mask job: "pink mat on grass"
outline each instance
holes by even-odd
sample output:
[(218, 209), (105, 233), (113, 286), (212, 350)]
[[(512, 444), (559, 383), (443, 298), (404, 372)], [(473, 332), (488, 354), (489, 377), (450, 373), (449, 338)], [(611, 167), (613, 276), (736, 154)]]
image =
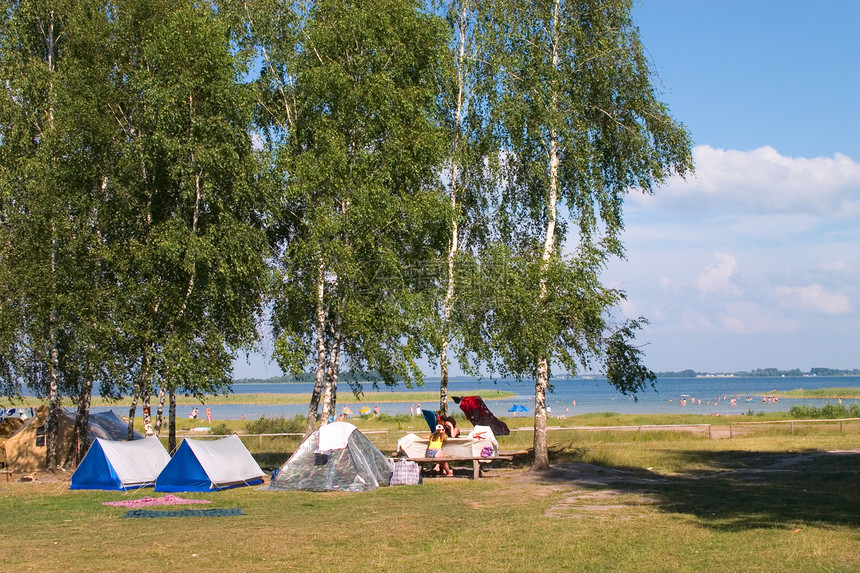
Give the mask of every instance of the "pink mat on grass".
[(175, 496), (166, 493), (163, 497), (159, 498), (144, 497), (139, 499), (105, 502), (102, 503), (109, 506), (118, 507), (136, 508), (152, 506), (172, 505), (193, 504), (204, 504), (213, 503), (209, 500), (193, 499), (185, 499)]

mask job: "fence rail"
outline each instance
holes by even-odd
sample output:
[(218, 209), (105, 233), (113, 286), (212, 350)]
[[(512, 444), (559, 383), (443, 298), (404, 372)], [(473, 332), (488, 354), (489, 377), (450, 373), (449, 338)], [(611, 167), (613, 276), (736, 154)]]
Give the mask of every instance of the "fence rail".
[[(265, 433), (261, 434), (236, 434), (240, 439), (249, 438), (258, 438), (258, 444), (261, 449), (263, 442), (263, 438), (290, 437), (303, 437), (304, 433)], [(190, 432), (176, 434), (178, 438), (190, 437), (197, 438), (204, 438), (216, 439), (224, 437), (224, 435), (212, 434), (207, 434)], [(389, 430), (362, 430), (363, 435), (376, 434), (384, 434), (386, 447), (389, 446)]]
[[(788, 425), (792, 435), (797, 427), (803, 425), (814, 425), (839, 424), (839, 431), (844, 433), (846, 424), (853, 423), (860, 423), (860, 418), (844, 418), (838, 419), (791, 420), (765, 421), (750, 421), (732, 422), (726, 425), (698, 424), (650, 424), (615, 426), (550, 426), (546, 428), (547, 432), (560, 431), (579, 431), (586, 432), (609, 431), (623, 431), (640, 433), (644, 431), (683, 431), (707, 434), (710, 439), (725, 437), (734, 438), (737, 430), (744, 426)], [(386, 448), (390, 447), (393, 432), (396, 440), (410, 432), (403, 430), (397, 430), (393, 431), (382, 429), (380, 430), (362, 430), (362, 434), (384, 436), (384, 443)], [(236, 434), (242, 439), (257, 438), (259, 448), (263, 449), (263, 438), (293, 437), (301, 438), (303, 433), (266, 433), (262, 434)], [(211, 434), (197, 434), (193, 432), (177, 434), (178, 438), (187, 437), (216, 439), (224, 436)], [(510, 432), (533, 432), (533, 427), (512, 428)]]
[(729, 424), (729, 429), (730, 437), (734, 437), (734, 426), (771, 425), (788, 424), (792, 435), (794, 434), (795, 425), (808, 424), (832, 424), (839, 423), (840, 433), (844, 431), (844, 424), (847, 422), (860, 422), (860, 418), (845, 418), (841, 419), (823, 419), (801, 420), (760, 421), (740, 422), (733, 422)]

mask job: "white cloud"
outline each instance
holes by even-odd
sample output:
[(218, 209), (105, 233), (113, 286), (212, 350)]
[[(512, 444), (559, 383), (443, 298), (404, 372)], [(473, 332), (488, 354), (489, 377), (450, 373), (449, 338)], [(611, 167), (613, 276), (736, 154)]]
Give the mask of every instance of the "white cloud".
[(842, 261), (824, 261), (819, 264), (819, 268), (823, 271), (827, 272), (840, 273), (844, 272), (849, 270), (849, 265)]
[(784, 156), (772, 147), (768, 146), (749, 151), (725, 150), (703, 145), (693, 149), (696, 174), (686, 180), (674, 176), (652, 196), (632, 195), (630, 199), (639, 204), (652, 207), (660, 206), (689, 211), (737, 211), (779, 214), (798, 214), (829, 218), (846, 218), (860, 216), (860, 163), (839, 152), (832, 157), (798, 158)]
[(703, 294), (725, 294), (734, 296), (738, 296), (742, 294), (743, 290), (731, 281), (732, 278), (738, 265), (736, 259), (728, 253), (714, 253), (715, 262), (705, 268), (704, 272), (701, 273), (696, 280), (696, 285), (699, 291)]
[(820, 284), (811, 284), (803, 287), (791, 287), (783, 286), (772, 289), (778, 303), (785, 307), (816, 311), (828, 315), (843, 315), (851, 312), (851, 306), (848, 296), (827, 292)]
[(720, 318), (720, 324), (725, 333), (745, 335), (760, 333), (776, 333), (797, 332), (802, 328), (798, 321), (788, 318), (773, 310), (752, 302), (737, 302), (725, 306), (724, 313)]

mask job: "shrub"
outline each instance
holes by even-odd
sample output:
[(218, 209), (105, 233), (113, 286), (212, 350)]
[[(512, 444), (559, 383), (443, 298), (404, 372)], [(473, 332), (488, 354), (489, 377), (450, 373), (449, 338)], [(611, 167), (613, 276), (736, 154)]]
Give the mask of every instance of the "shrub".
[(218, 422), (220, 423), (213, 424), (210, 428), (210, 433), (214, 435), (229, 435), (233, 433), (232, 429), (224, 422)]
[(845, 405), (829, 402), (820, 408), (806, 405), (795, 405), (790, 408), (790, 414), (792, 418), (809, 419), (825, 419), (848, 418), (860, 417), (860, 404), (856, 403), (852, 403), (847, 408)]
[(249, 434), (268, 434), (291, 433), (300, 433), (304, 431), (306, 420), (303, 415), (297, 415), (290, 419), (281, 416), (270, 418), (263, 416), (257, 420), (246, 422), (246, 429)]

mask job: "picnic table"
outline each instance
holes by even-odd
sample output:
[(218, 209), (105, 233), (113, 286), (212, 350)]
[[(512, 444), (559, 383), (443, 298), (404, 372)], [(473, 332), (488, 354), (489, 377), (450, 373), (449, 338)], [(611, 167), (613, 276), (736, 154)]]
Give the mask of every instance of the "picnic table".
[(479, 479), (483, 474), (482, 464), (487, 464), (497, 460), (511, 460), (514, 458), (509, 455), (496, 455), (488, 457), (474, 456), (447, 456), (439, 458), (419, 457), (412, 457), (404, 458), (417, 463), (423, 467), (428, 464), (435, 464), (441, 462), (451, 464), (454, 462), (471, 461), (473, 470), (473, 479)]
[(479, 479), (482, 474), (482, 465), (497, 460), (512, 460), (511, 455), (499, 455), (497, 442), (490, 432), (486, 433), (479, 432), (472, 436), (460, 436), (456, 438), (448, 438), (445, 442), (442, 449), (444, 457), (438, 458), (426, 458), (426, 451), (429, 444), (429, 438), (422, 438), (415, 434), (410, 434), (398, 440), (398, 452), (407, 459), (415, 462), (423, 467), (430, 463), (436, 464), (441, 461), (449, 463), (468, 461), (472, 463), (474, 479)]

